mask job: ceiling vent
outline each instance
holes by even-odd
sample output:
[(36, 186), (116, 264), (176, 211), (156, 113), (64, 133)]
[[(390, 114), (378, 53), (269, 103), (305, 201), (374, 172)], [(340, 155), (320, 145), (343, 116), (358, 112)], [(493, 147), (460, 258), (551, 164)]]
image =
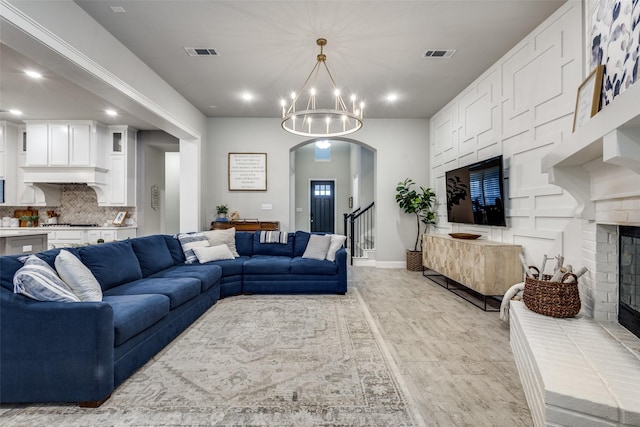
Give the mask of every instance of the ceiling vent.
[(455, 54), (456, 50), (454, 49), (429, 49), (424, 52), (423, 57), (426, 58), (444, 58), (442, 59), (450, 58)]
[(187, 52), (189, 56), (219, 56), (219, 55), (215, 49), (211, 48), (202, 48), (184, 47), (185, 51)]

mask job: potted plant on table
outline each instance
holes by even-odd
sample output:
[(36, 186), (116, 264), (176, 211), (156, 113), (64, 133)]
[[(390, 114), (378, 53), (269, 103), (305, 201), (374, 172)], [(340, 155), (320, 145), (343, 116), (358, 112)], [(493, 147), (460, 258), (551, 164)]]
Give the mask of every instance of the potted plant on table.
[(220, 222), (223, 221), (228, 221), (227, 216), (228, 210), (228, 206), (223, 204), (224, 205), (220, 205), (216, 206), (217, 219), (215, 220)]
[(416, 183), (408, 178), (397, 184), (395, 200), (405, 213), (416, 215), (417, 232), (416, 239), (413, 250), (407, 250), (407, 270), (414, 271), (422, 271), (421, 225), (421, 223), (425, 224), (425, 228), (430, 224), (436, 224), (436, 214), (432, 209), (434, 205), (436, 197), (435, 193), (431, 188), (419, 187), (421, 191), (417, 191), (411, 187)]

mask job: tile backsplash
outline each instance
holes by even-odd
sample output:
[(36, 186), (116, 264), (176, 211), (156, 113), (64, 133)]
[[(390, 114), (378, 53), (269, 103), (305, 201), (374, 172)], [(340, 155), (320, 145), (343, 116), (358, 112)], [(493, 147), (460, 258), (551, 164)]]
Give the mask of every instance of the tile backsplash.
[[(85, 184), (61, 184), (60, 206), (35, 206), (31, 208), (38, 211), (42, 221), (46, 218), (46, 211), (52, 210), (59, 214), (58, 223), (86, 224), (97, 224), (102, 225), (108, 221), (109, 225), (120, 211), (128, 211), (127, 219), (132, 218), (134, 226), (137, 222), (135, 207), (110, 207), (98, 206), (97, 200), (97, 196), (94, 190)], [(26, 206), (15, 207), (17, 206), (7, 207), (0, 207), (0, 217), (8, 216), (13, 218), (15, 210), (26, 210)]]

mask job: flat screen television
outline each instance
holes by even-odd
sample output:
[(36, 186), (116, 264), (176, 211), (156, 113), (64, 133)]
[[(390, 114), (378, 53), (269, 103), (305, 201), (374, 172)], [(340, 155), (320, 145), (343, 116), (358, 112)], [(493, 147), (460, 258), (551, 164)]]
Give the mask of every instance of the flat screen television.
[(446, 182), (447, 216), (449, 222), (480, 225), (499, 226), (506, 226), (504, 202), (505, 198), (503, 182), (503, 160), (501, 155), (463, 167), (446, 172), (445, 176)]

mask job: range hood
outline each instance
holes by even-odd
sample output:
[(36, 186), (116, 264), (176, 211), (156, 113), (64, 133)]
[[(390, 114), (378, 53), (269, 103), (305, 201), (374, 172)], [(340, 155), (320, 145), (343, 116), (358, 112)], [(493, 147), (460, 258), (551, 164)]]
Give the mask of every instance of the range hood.
[(94, 189), (97, 195), (98, 205), (107, 204), (107, 169), (93, 166), (22, 166), (24, 184), (33, 188), (36, 192), (36, 198), (39, 205), (55, 206), (59, 205), (60, 195), (60, 186), (63, 184), (75, 183), (73, 184), (85, 184)]

